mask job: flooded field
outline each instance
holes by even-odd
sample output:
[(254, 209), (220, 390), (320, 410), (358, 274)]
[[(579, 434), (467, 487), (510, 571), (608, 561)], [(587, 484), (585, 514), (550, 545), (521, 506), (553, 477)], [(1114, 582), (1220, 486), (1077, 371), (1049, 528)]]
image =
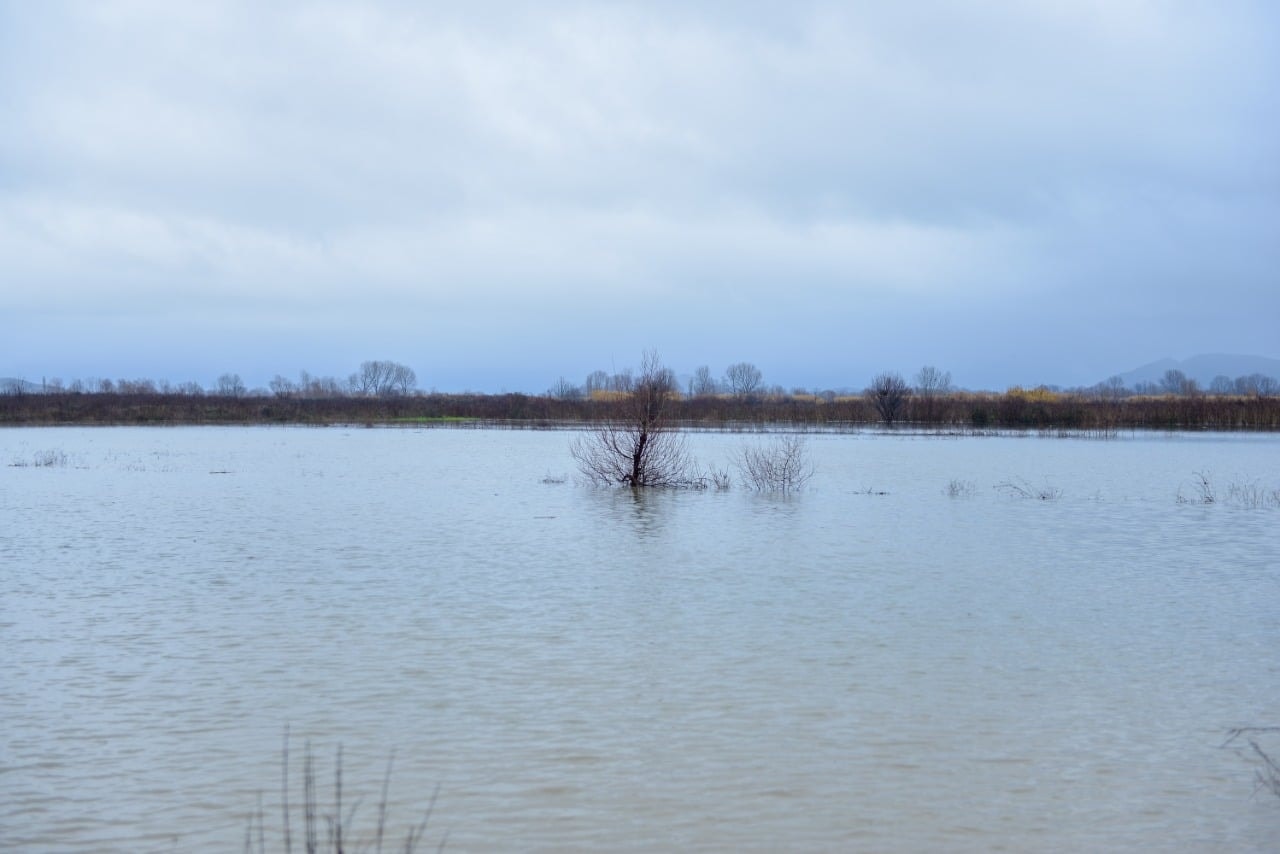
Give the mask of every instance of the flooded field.
[[(448, 836), (448, 850), (1273, 850), (1280, 833), (1280, 799), (1253, 791), (1254, 762), (1222, 744), (1230, 727), (1280, 725), (1280, 510), (1266, 499), (1280, 484), (1280, 436), (1130, 434), (1104, 440), (1004, 436), (949, 438), (871, 433), (809, 437), (816, 476), (800, 494), (602, 490), (575, 484), (567, 432), (327, 428), (61, 428), (0, 431), (0, 848), (18, 851), (239, 850), (260, 797), (268, 849), (282, 850), (280, 778), (282, 733), (291, 730), (293, 796), (300, 799), (303, 743), (313, 746), (325, 809), (338, 745), (358, 838), (371, 839), (387, 757), (395, 751), (388, 806), (394, 842), (439, 793), (422, 850)], [(692, 435), (696, 456), (722, 466), (752, 435)]]

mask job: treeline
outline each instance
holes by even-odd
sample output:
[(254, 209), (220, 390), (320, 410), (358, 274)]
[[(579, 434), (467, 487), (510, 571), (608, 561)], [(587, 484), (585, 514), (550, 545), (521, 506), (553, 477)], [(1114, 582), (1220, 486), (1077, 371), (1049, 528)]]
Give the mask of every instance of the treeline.
[[(1215, 380), (1208, 394), (1177, 370), (1166, 372), (1160, 385), (1129, 390), (1118, 377), (1088, 388), (1064, 390), (1044, 386), (993, 393), (962, 392), (953, 386), (950, 373), (926, 364), (909, 382), (893, 370), (877, 374), (861, 392), (791, 389), (766, 385), (762, 372), (750, 362), (738, 362), (718, 376), (702, 365), (683, 383), (669, 369), (661, 368), (670, 419), (688, 427), (711, 429), (752, 429), (769, 423), (816, 429), (850, 429), (873, 424), (943, 430), (1027, 429), (1108, 432), (1124, 429), (1280, 430), (1280, 382), (1260, 375)], [(0, 384), (0, 424), (316, 424), (479, 423), (541, 428), (613, 420), (636, 392), (638, 380), (629, 368), (613, 374), (594, 370), (580, 386), (560, 378), (545, 394), (444, 394), (420, 392), (414, 369), (390, 360), (363, 361), (345, 381), (301, 372), (296, 380), (277, 375), (266, 388), (248, 389), (237, 374), (223, 374), (212, 388), (147, 380), (43, 381), (40, 385), (13, 380)]]
[[(1110, 397), (1036, 389), (1012, 389), (1004, 393), (941, 392), (928, 395), (906, 393), (894, 403), (869, 390), (861, 394), (828, 396), (800, 393), (748, 395), (674, 396), (669, 416), (686, 427), (710, 429), (752, 429), (771, 424), (817, 429), (851, 429), (876, 424), (907, 428), (965, 431), (995, 429), (1063, 430), (1103, 433), (1132, 429), (1280, 430), (1280, 397), (1249, 395), (1170, 395)], [(311, 397), (251, 394), (98, 392), (90, 394), (65, 391), (0, 395), (0, 425), (123, 424), (185, 425), (190, 424), (493, 424), (517, 427), (542, 428), (604, 421), (616, 417), (627, 393), (606, 390), (570, 398), (549, 395), (424, 393), (389, 395)]]
[(158, 395), (169, 397), (220, 397), (333, 398), (351, 396), (393, 397), (411, 395), (418, 391), (416, 373), (410, 366), (387, 360), (372, 360), (361, 363), (360, 368), (343, 380), (330, 376), (314, 376), (303, 369), (296, 380), (277, 374), (269, 383), (269, 388), (248, 388), (238, 373), (220, 374), (215, 384), (207, 388), (194, 381), (175, 383), (166, 380), (156, 381), (148, 378), (115, 380), (104, 378), (77, 379), (65, 384), (61, 378), (51, 378), (34, 383), (18, 379), (10, 379), (0, 382), (0, 394), (9, 395), (72, 393), (131, 396)]

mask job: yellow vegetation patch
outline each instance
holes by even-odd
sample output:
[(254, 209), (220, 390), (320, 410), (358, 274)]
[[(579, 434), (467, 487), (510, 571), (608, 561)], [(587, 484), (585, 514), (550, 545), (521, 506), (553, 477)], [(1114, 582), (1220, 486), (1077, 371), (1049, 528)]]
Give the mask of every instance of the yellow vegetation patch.
[(1031, 389), (1025, 389), (1020, 386), (1011, 386), (1005, 394), (1010, 397), (1016, 397), (1030, 402), (1049, 403), (1059, 402), (1063, 396), (1054, 392), (1042, 385)]

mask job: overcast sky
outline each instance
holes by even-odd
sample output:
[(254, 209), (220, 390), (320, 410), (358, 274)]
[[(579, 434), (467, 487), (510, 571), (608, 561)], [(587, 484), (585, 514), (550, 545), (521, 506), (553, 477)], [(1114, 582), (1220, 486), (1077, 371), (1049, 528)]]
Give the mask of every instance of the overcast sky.
[(771, 385), (862, 388), (877, 371), (938, 365), (963, 387), (1002, 389), (1013, 383), (1088, 384), (1161, 357), (1220, 351), (1280, 357), (1280, 3), (1227, 1), (1057, 0), (934, 2), (341, 3), (0, 1), (0, 376), (148, 378), (209, 383), (231, 371), (253, 386), (300, 371), (344, 377), (369, 358), (412, 365), (423, 388), (530, 391), (635, 364), (648, 347), (680, 374), (751, 360)]

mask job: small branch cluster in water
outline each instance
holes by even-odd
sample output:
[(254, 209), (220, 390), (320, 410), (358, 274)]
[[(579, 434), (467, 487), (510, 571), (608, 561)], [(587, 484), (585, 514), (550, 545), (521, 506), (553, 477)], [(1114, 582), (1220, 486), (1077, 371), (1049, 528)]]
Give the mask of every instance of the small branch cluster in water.
[(1019, 479), (1015, 481), (1008, 481), (994, 485), (995, 489), (1013, 497), (1046, 501), (1056, 500), (1062, 496), (1062, 490), (1058, 487), (1047, 483), (1038, 487), (1032, 485), (1024, 479)]
[(1183, 494), (1182, 487), (1179, 487), (1176, 500), (1180, 504), (1213, 504), (1217, 502), (1217, 498), (1215, 490), (1208, 474), (1202, 471), (1195, 473), (1195, 482), (1193, 487), (1195, 494), (1191, 498)]
[(65, 467), (68, 463), (68, 456), (65, 451), (58, 449), (52, 449), (35, 453), (31, 459), (21, 458), (16, 458), (10, 463), (10, 467)]
[[(1280, 727), (1269, 726), (1267, 727), (1240, 727), (1229, 730), (1227, 739), (1221, 746), (1225, 748), (1232, 747), (1239, 753), (1246, 755), (1256, 763), (1254, 795), (1261, 791), (1268, 791), (1280, 798), (1280, 764), (1267, 753), (1259, 743), (1259, 735), (1280, 733)], [(1247, 754), (1241, 750), (1238, 743), (1241, 739), (1250, 746)]]
[[(388, 834), (388, 796), (393, 756), (388, 759), (377, 807), (377, 821), (372, 840), (358, 842), (354, 834), (354, 818), (362, 798), (343, 808), (343, 770), (342, 747), (338, 747), (335, 767), (333, 811), (322, 814), (317, 798), (317, 777), (314, 758), (309, 741), (304, 748), (302, 801), (300, 805), (302, 809), (302, 849), (311, 854), (322, 851), (342, 854), (346, 851), (382, 851), (384, 839)], [(290, 809), (289, 764), (289, 736), (286, 728), (282, 756), (281, 806), (283, 851), (291, 852), (293, 848), (293, 826)], [(257, 810), (250, 814), (246, 828), (244, 851), (248, 854), (266, 854), (266, 822), (260, 793)], [(412, 854), (421, 844), (438, 795), (438, 786), (430, 799), (421, 821), (407, 826), (400, 850)], [(443, 850), (448, 838), (447, 832), (440, 841), (438, 850)]]

